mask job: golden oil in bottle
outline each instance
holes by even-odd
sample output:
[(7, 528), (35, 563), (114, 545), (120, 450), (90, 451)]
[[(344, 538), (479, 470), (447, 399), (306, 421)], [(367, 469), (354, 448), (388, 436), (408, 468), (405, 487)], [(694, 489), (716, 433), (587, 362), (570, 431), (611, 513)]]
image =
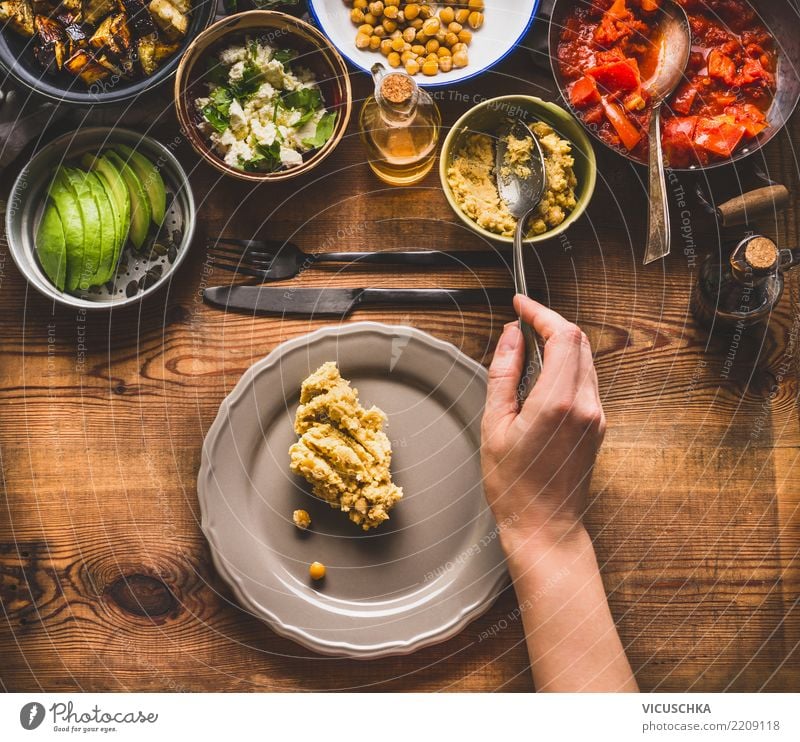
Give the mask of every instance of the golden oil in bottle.
[(376, 92), (366, 100), (362, 108), (359, 121), (361, 138), (367, 150), (370, 167), (381, 180), (395, 186), (412, 185), (421, 181), (429, 172), (435, 162), (441, 127), (441, 117), (438, 108), (430, 95), (418, 86), (412, 77), (401, 71), (388, 71), (379, 62), (372, 69)]

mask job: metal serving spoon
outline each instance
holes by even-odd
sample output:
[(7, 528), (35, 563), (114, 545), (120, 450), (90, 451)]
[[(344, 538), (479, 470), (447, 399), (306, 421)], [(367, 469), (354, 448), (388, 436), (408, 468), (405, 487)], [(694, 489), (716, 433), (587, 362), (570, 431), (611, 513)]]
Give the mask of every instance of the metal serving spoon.
[[(508, 129), (497, 141), (495, 171), (498, 192), (517, 222), (514, 238), (513, 259), (515, 290), (517, 294), (528, 295), (523, 256), (523, 241), (528, 221), (537, 208), (546, 190), (547, 177), (540, 143), (525, 123), (517, 118), (509, 121)], [(519, 324), (525, 343), (525, 365), (517, 396), (520, 406), (524, 403), (540, 374), (542, 363), (541, 351), (533, 328), (520, 319)], [(508, 134), (517, 139), (532, 139), (534, 144), (529, 165), (530, 172), (527, 177), (522, 177), (510, 168), (505, 167), (508, 150)]]
[(664, 0), (656, 12), (658, 16), (658, 29), (653, 38), (659, 39), (658, 58), (653, 73), (642, 85), (653, 101), (649, 132), (649, 196), (648, 229), (645, 264), (649, 264), (669, 255), (671, 246), (671, 231), (661, 135), (661, 109), (664, 101), (672, 95), (684, 76), (691, 52), (691, 31), (687, 14), (684, 9), (672, 0)]

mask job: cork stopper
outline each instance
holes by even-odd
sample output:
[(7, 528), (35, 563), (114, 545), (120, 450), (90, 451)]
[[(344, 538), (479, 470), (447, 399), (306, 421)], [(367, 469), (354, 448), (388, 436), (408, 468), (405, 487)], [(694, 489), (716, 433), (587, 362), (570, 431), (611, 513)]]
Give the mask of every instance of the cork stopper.
[(398, 105), (406, 103), (412, 98), (414, 91), (414, 83), (408, 76), (396, 73), (387, 75), (383, 80), (381, 84), (381, 94), (384, 99), (393, 104)]
[(745, 252), (745, 261), (751, 266), (754, 271), (761, 272), (769, 271), (775, 267), (778, 261), (779, 256), (779, 252), (777, 247), (773, 241), (763, 236), (759, 236), (754, 238), (747, 244)]

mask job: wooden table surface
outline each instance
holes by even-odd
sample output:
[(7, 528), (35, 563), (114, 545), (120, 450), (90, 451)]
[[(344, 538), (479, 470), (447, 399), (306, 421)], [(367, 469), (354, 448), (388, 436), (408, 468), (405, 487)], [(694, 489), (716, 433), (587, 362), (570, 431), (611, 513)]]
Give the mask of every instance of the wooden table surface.
[[(12, 691), (165, 691), (394, 690), (529, 691), (532, 686), (515, 598), (509, 589), (487, 614), (450, 641), (406, 657), (363, 662), (316, 657), (273, 632), (239, 608), (214, 570), (199, 524), (196, 482), (201, 444), (221, 402), (247, 368), (282, 342), (318, 328), (325, 322), (228, 316), (202, 305), (201, 288), (231, 280), (228, 274), (209, 272), (204, 237), (218, 235), (290, 238), (307, 249), (486, 248), (450, 212), (434, 171), (419, 188), (390, 189), (375, 179), (366, 164), (353, 120), (340, 148), (312, 175), (277, 188), (220, 180), (179, 135), (167, 90), (162, 91), (163, 113), (143, 128), (164, 142), (174, 142), (200, 205), (197, 240), (169, 290), (133, 309), (94, 317), (52, 306), (21, 279), (5, 246), (0, 249), (0, 447), (4, 485), (0, 516), (0, 687)], [(643, 690), (800, 690), (800, 468), (797, 356), (800, 328), (788, 292), (768, 331), (750, 339), (706, 336), (688, 312), (699, 257), (720, 245), (716, 227), (692, 198), (673, 208), (678, 243), (668, 261), (642, 268), (645, 200), (636, 172), (615, 155), (598, 149), (600, 180), (589, 214), (562, 239), (543, 245), (529, 261), (529, 279), (535, 294), (584, 328), (593, 342), (609, 429), (596, 471), (589, 522), (618, 627)], [(486, 365), (510, 308), (419, 311), (398, 307), (396, 311), (358, 312), (352, 318), (411, 325), (452, 343)], [(493, 73), (439, 96), (446, 123), (485, 96), (515, 92), (554, 98), (551, 82), (520, 48)], [(303, 285), (448, 286), (512, 286), (508, 273), (490, 268), (473, 275), (458, 271), (386, 273), (306, 271)], [(795, 145), (800, 139), (798, 119), (754, 160), (799, 193)], [(799, 211), (795, 208), (757, 226), (785, 246), (797, 245)], [(752, 179), (750, 167), (717, 175), (715, 190), (722, 199)], [(366, 77), (354, 75), (356, 106), (370, 90)], [(21, 163), (5, 174), (5, 189)]]

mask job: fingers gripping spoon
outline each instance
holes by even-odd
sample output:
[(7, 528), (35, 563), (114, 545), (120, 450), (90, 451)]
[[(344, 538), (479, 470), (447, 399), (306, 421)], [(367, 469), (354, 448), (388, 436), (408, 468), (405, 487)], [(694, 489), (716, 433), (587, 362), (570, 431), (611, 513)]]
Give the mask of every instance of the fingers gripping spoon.
[[(546, 189), (547, 177), (540, 143), (525, 123), (516, 119), (509, 122), (508, 131), (497, 140), (495, 170), (498, 192), (517, 222), (514, 238), (513, 255), (513, 273), (516, 294), (528, 295), (523, 256), (524, 238), (528, 221), (537, 209)], [(519, 324), (525, 343), (525, 365), (517, 396), (520, 406), (524, 403), (540, 374), (542, 363), (541, 351), (533, 328), (520, 318)], [(533, 142), (529, 159), (515, 167), (509, 152), (510, 140), (524, 141), (529, 139)]]

